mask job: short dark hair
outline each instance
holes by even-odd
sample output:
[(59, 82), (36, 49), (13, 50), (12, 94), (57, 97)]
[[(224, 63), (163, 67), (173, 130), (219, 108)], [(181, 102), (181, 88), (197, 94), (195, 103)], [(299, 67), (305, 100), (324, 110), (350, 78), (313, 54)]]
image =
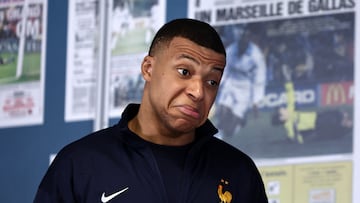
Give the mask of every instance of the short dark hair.
[(154, 54), (158, 47), (158, 45), (165, 43), (169, 43), (174, 37), (182, 37), (187, 39), (199, 45), (210, 49), (225, 56), (226, 56), (225, 48), (221, 39), (217, 32), (212, 26), (207, 23), (198, 20), (185, 18), (176, 19), (169, 22), (162, 26), (155, 35), (152, 42), (150, 46), (149, 53), (150, 56)]

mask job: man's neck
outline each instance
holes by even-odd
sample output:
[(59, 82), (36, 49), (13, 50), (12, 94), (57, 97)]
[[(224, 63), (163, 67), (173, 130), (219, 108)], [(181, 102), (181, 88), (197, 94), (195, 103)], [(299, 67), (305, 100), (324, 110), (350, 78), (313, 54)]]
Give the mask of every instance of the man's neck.
[(180, 146), (185, 145), (191, 143), (194, 139), (194, 133), (181, 133), (170, 130), (163, 125), (159, 124), (156, 119), (150, 119), (145, 116), (140, 106), (139, 112), (133, 119), (129, 121), (128, 125), (129, 129), (143, 139), (149, 142), (161, 145), (174, 146)]

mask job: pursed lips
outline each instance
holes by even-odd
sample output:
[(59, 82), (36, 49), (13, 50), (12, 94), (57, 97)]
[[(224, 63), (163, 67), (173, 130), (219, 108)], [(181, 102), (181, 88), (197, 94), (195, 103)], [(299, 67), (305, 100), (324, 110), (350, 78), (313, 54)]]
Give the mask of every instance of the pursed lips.
[(183, 105), (179, 106), (180, 111), (186, 115), (192, 117), (196, 119), (199, 119), (200, 118), (200, 114), (198, 110), (198, 109), (188, 105)]

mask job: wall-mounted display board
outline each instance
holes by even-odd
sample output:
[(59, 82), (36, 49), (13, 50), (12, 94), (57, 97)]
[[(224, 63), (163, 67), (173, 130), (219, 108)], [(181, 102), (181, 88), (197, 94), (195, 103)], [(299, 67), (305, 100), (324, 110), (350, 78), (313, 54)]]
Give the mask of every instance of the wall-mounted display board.
[(219, 31), (227, 50), (227, 63), (217, 99), (211, 116), (212, 120), (220, 130), (219, 137), (247, 153), (254, 159), (262, 172), (270, 202), (274, 203), (283, 202), (340, 202), (344, 203), (357, 202), (353, 196), (360, 200), (352, 186), (357, 187), (358, 167), (360, 158), (358, 137), (356, 133), (355, 94), (357, 78), (355, 74), (360, 59), (354, 55), (359, 52), (359, 39), (358, 8), (354, 1), (333, 1), (299, 0), (222, 1), (214, 0), (208, 1), (188, 0), (188, 16), (208, 22)]
[[(254, 158), (261, 172), (269, 198), (272, 203), (284, 202), (335, 203), (360, 202), (360, 163), (360, 139), (358, 127), (359, 103), (356, 94), (360, 72), (355, 69), (359, 66), (360, 54), (359, 36), (360, 31), (359, 6), (354, 0), (339, 1), (299, 0), (240, 0), (236, 1), (218, 0), (126, 0), (108, 0), (106, 47), (104, 59), (110, 72), (107, 89), (109, 93), (108, 116), (112, 122), (117, 122), (121, 109), (126, 102), (138, 101), (141, 84), (136, 74), (141, 70), (137, 60), (146, 53), (149, 40), (159, 25), (174, 18), (191, 17), (210, 22), (220, 33), (228, 50), (228, 63), (219, 94), (210, 118), (220, 129), (219, 137), (240, 149)], [(99, 34), (99, 5), (97, 0), (46, 1), (36, 0), (8, 0), (0, 3), (0, 160), (0, 202), (32, 202), (36, 189), (55, 154), (65, 145), (93, 131), (95, 111), (94, 97), (98, 70), (96, 46)], [(280, 107), (291, 116), (287, 124), (279, 124)], [(129, 23), (120, 20), (119, 16), (130, 19)], [(26, 19), (25, 29), (21, 29), (22, 19)], [(120, 2), (129, 2), (126, 6)]]

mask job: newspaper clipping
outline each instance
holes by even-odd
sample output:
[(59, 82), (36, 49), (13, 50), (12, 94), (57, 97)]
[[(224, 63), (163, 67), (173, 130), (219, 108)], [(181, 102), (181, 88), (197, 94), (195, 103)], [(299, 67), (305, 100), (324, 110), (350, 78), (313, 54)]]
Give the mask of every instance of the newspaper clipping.
[(111, 17), (109, 22), (110, 46), (108, 49), (110, 65), (110, 117), (120, 117), (123, 109), (129, 103), (135, 102), (139, 103), (142, 95), (142, 90), (144, 82), (140, 71), (140, 67), (142, 60), (146, 55), (152, 39), (156, 32), (165, 22), (166, 0), (158, 0), (138, 1), (114, 0), (110, 9)]
[(47, 16), (46, 12), (47, 4), (45, 0), (12, 0), (7, 1), (0, 1), (0, 108), (0, 128), (40, 124), (43, 122), (44, 106), (44, 81), (45, 63), (46, 23)]
[[(103, 67), (104, 73), (106, 68), (109, 68), (109, 79), (106, 91), (108, 91), (110, 96), (108, 107), (110, 117), (120, 117), (123, 108), (130, 102), (139, 102), (141, 96), (143, 81), (140, 75), (140, 69), (141, 61), (146, 54), (148, 48), (155, 33), (165, 21), (166, 1), (162, 0), (133, 1), (131, 0), (112, 0), (107, 2), (107, 26), (106, 61), (107, 67)], [(69, 2), (68, 36), (66, 95), (65, 120), (68, 121), (94, 119), (96, 104), (96, 95), (97, 63), (104, 63), (101, 61), (96, 61), (99, 38), (99, 0), (75, 0)]]
[[(240, 1), (222, 0), (188, 0), (188, 17), (208, 22), (216, 28), (222, 38), (227, 50), (227, 63), (215, 104), (210, 118), (219, 129), (218, 137), (237, 147), (251, 156), (261, 168), (269, 197), (269, 202), (275, 203), (282, 202), (324, 202), (329, 203), (342, 202), (351, 202), (351, 190), (342, 189), (351, 187), (351, 161), (353, 150), (354, 75), (355, 19), (355, 0), (331, 0), (327, 1), (311, 0), (244, 0)], [(325, 180), (325, 173), (334, 172), (337, 176), (331, 180)], [(315, 173), (323, 175), (318, 179), (308, 177)], [(336, 161), (329, 164), (318, 163), (325, 161)], [(296, 191), (294, 185), (304, 187)], [(313, 163), (308, 168), (306, 163)], [(294, 184), (288, 188), (286, 184)]]

